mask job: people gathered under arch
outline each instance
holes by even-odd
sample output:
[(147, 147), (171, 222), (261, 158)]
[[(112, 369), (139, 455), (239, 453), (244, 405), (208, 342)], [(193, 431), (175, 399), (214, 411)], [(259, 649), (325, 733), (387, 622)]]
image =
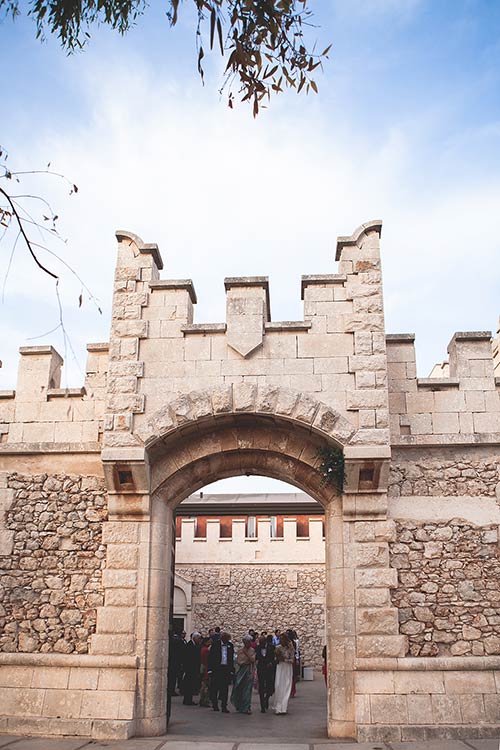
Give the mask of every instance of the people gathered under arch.
[[(230, 633), (217, 625), (204, 635), (196, 629), (186, 642), (185, 631), (170, 633), (168, 688), (169, 699), (182, 693), (184, 705), (205, 707), (228, 714), (233, 710), (243, 714), (251, 714), (252, 689), (258, 690), (261, 714), (271, 710), (277, 715), (287, 715), (289, 699), (295, 697), (296, 679), (300, 672), (299, 640), (295, 629), (282, 630), (278, 629), (258, 632), (251, 628), (240, 639), (236, 647), (232, 642)], [(193, 700), (193, 696), (199, 696), (199, 701)]]

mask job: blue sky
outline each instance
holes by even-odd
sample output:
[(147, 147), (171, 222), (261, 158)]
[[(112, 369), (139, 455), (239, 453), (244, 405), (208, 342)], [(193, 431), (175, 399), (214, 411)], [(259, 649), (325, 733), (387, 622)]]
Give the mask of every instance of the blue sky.
[[(49, 196), (61, 218), (61, 231), (69, 241), (60, 250), (101, 301), (103, 316), (87, 301), (78, 309), (79, 283), (65, 276), (60, 286), (66, 324), (77, 357), (64, 350), (59, 333), (34, 339), (58, 324), (58, 314), (52, 286), (37, 273), (21, 248), (16, 250), (0, 311), (0, 388), (15, 387), (18, 346), (28, 343), (53, 343), (67, 358), (66, 384), (80, 385), (85, 361), (85, 341), (107, 340), (116, 228), (128, 229), (159, 245), (165, 261), (164, 277), (193, 278), (198, 295), (197, 322), (224, 320), (224, 275), (270, 275), (273, 319), (301, 318), (300, 274), (335, 272), (334, 251), (337, 234), (349, 234), (363, 221), (382, 217), (386, 321), (388, 332), (415, 332), (419, 375), (426, 376), (434, 362), (446, 359), (446, 346), (455, 330), (496, 330), (499, 315), (500, 247), (498, 220), (500, 213), (500, 4), (492, 0), (327, 0), (311, 4), (317, 26), (308, 35), (322, 49), (332, 41), (331, 58), (318, 78), (319, 96), (280, 95), (254, 122), (245, 104), (230, 112), (219, 92), (223, 63), (217, 54), (206, 57), (206, 85), (202, 87), (197, 74), (193, 16), (188, 2), (182, 3), (179, 25), (169, 30), (162, 3), (155, 3), (125, 38), (103, 28), (94, 30), (86, 52), (67, 57), (55, 39), (37, 42), (30, 18), (0, 23), (0, 67), (3, 74), (0, 143), (9, 150), (12, 168), (42, 167), (49, 161), (79, 186), (78, 195), (69, 197), (67, 187), (57, 181), (33, 180), (27, 186)], [(0, 282), (4, 282), (9, 250), (0, 244)]]

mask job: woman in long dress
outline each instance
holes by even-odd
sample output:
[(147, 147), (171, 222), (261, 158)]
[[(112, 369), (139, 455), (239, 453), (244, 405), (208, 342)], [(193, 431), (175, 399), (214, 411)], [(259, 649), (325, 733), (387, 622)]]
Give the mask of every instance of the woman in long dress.
[(275, 654), (277, 663), (275, 681), (275, 686), (273, 707), (276, 715), (287, 714), (288, 702), (292, 689), (293, 673), (293, 669), (295, 658), (295, 650), (293, 644), (284, 632), (280, 637), (280, 645), (276, 647)]
[(237, 653), (237, 663), (239, 667), (236, 673), (235, 680), (231, 695), (231, 702), (239, 713), (251, 714), (251, 703), (254, 674), (255, 652), (251, 645), (252, 638), (249, 634), (242, 638), (243, 646)]

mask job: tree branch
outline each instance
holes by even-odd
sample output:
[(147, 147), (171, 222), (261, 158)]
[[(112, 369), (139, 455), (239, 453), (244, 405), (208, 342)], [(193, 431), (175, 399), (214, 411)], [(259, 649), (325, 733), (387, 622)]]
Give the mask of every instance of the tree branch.
[(43, 265), (39, 260), (33, 249), (32, 244), (24, 229), (23, 224), (15, 205), (8, 193), (4, 189), (0, 187), (0, 192), (6, 199), (12, 209), (12, 213), (18, 225), (20, 232), (33, 259), (39, 268), (45, 273), (57, 281), (59, 277)]

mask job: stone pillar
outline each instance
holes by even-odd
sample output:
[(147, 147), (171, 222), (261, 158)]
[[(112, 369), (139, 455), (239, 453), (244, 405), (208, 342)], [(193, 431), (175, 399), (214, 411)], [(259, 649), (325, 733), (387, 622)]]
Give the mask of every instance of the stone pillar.
[(21, 358), (19, 364), (18, 376), (16, 390), (16, 403), (42, 401), (47, 400), (47, 390), (60, 387), (61, 375), (61, 368), (64, 360), (52, 346), (30, 346), (20, 348)]
[(344, 522), (336, 503), (330, 503), (325, 509), (326, 593), (326, 628), (328, 679), (328, 736), (334, 738), (356, 738), (354, 691), (355, 623), (354, 592), (354, 571), (349, 554), (349, 524)]
[(406, 650), (406, 637), (399, 634), (398, 609), (391, 605), (390, 588), (397, 586), (397, 571), (389, 566), (389, 542), (395, 540), (395, 523), (391, 520), (376, 520), (374, 521), (356, 521), (352, 523), (350, 531), (355, 574), (356, 634), (356, 655), (358, 659), (377, 657), (404, 657)]
[(126, 654), (137, 656), (136, 696), (133, 715), (119, 718), (134, 720), (136, 734), (158, 735), (166, 730), (166, 670), (170, 579), (169, 540), (171, 516), (167, 508), (149, 496), (150, 472), (144, 448), (134, 434), (133, 416), (145, 410), (145, 396), (141, 393), (140, 380), (145, 372), (139, 342), (148, 337), (148, 321), (142, 314), (149, 301), (149, 283), (157, 281), (162, 262), (156, 245), (146, 245), (135, 234), (119, 231), (116, 236), (119, 241), (113, 301), (102, 459), (108, 491), (109, 522), (104, 524), (103, 540), (107, 545), (106, 567), (102, 574), (105, 597), (104, 606), (98, 610), (96, 633), (91, 640), (91, 653), (106, 655)]
[(168, 632), (171, 594), (173, 555), (173, 512), (164, 500), (153, 495), (151, 502), (151, 522), (142, 524), (139, 563), (139, 575), (137, 621), (137, 654), (139, 658), (138, 681), (138, 690), (136, 706), (136, 732), (138, 736), (157, 736), (166, 733), (168, 652)]
[(339, 262), (339, 271), (346, 275), (346, 301), (352, 301), (352, 314), (344, 319), (344, 331), (353, 333), (354, 343), (354, 353), (349, 358), (348, 370), (355, 376), (355, 388), (346, 394), (347, 410), (356, 414), (359, 428), (352, 442), (364, 445), (387, 445), (389, 441), (389, 420), (386, 347), (384, 325), (380, 246), (381, 221), (373, 221), (359, 227), (351, 237), (338, 237), (336, 258)]

